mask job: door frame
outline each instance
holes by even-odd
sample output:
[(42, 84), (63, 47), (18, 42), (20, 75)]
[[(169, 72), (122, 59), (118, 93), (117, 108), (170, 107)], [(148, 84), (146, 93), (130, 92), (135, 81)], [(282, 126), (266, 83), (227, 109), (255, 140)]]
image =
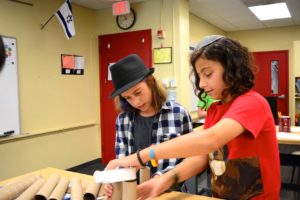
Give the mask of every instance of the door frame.
[[(285, 116), (290, 114), (290, 108), (289, 104), (290, 100), (289, 87), (289, 50), (275, 50), (273, 51), (253, 51), (252, 54), (264, 55), (267, 55), (264, 57), (272, 57), (276, 58), (274, 60), (279, 57), (279, 58), (283, 63), (279, 66), (285, 66), (285, 68), (281, 68), (284, 71), (280, 71), (279, 67), (278, 76), (279, 74), (278, 82), (279, 86), (278, 87), (278, 94), (271, 94), (267, 96), (271, 97), (275, 97), (276, 99), (276, 105), (278, 108), (278, 112), (283, 105), (278, 106), (278, 102), (281, 101), (278, 97), (282, 95), (280, 94), (285, 94), (285, 102), (286, 112)], [(258, 71), (261, 71), (261, 66), (258, 66)], [(254, 60), (254, 65), (256, 62), (256, 60)], [(284, 89), (279, 90), (281, 89), (280, 88), (284, 87)], [(257, 58), (253, 55), (254, 59)], [(261, 95), (265, 96), (264, 94)], [(256, 78), (256, 73), (255, 76)]]
[[(103, 117), (108, 117), (109, 114), (113, 117), (109, 120), (115, 120), (112, 115), (115, 115), (115, 110), (114, 113), (103, 113), (103, 109), (102, 106), (105, 106), (103, 98), (108, 98), (107, 93), (110, 91), (104, 91), (104, 89), (108, 85), (104, 82), (107, 82), (107, 69), (105, 69), (107, 62), (110, 62), (111, 58), (103, 59), (103, 54), (100, 53), (105, 50), (100, 47), (105, 48), (101, 44), (101, 38), (105, 38), (116, 37), (120, 36), (123, 39), (125, 35), (130, 35), (137, 37), (139, 37), (139, 34), (146, 37), (144, 38), (149, 40), (146, 42), (141, 41), (138, 45), (146, 45), (146, 48), (142, 47), (143, 51), (139, 52), (137, 48), (142, 48), (140, 47), (134, 47), (126, 49), (125, 51), (129, 51), (125, 54), (127, 55), (130, 53), (135, 53), (139, 55), (144, 62), (148, 67), (152, 67), (152, 29), (144, 29), (146, 30), (141, 30), (128, 32), (124, 32), (104, 35), (98, 35), (99, 61), (99, 71), (100, 99), (100, 117), (101, 139), (102, 159), (102, 163), (106, 164), (111, 159), (109, 153), (106, 152), (111, 150), (111, 144), (104, 140), (108, 137), (115, 141), (115, 133), (110, 133), (104, 132), (107, 128), (105, 123), (103, 121)], [(115, 53), (118, 52), (123, 55), (115, 56), (118, 57), (115, 61), (120, 59), (124, 57), (124, 49), (120, 50), (114, 50), (110, 50)], [(114, 134), (111, 138), (109, 134)], [(111, 126), (111, 121), (109, 121), (109, 125)], [(139, 42), (141, 38), (137, 38)], [(110, 103), (108, 107), (111, 107)], [(108, 84), (112, 84), (111, 82)], [(111, 87), (111, 85), (108, 86)], [(105, 54), (108, 52), (104, 53)], [(112, 131), (107, 131), (110, 132)]]

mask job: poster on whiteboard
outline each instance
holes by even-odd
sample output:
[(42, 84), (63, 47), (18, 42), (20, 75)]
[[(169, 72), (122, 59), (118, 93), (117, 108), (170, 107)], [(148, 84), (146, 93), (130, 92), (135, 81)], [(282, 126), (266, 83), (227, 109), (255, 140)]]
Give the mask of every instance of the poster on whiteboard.
[(20, 134), (20, 125), (19, 102), (19, 96), (18, 79), (17, 56), (17, 43), (16, 38), (3, 36), (4, 46), (5, 46), (6, 60), (3, 69), (0, 74), (0, 136), (3, 137), (3, 136), (16, 135)]

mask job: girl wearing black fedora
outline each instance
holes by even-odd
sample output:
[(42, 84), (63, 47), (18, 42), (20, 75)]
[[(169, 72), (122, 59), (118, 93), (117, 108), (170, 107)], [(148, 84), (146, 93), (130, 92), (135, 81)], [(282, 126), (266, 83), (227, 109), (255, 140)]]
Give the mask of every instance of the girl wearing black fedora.
[[(116, 107), (122, 111), (118, 116), (116, 120), (116, 142), (115, 146), (116, 158), (119, 158), (130, 155), (153, 144), (161, 143), (192, 131), (192, 122), (189, 114), (184, 107), (175, 102), (167, 101), (167, 94), (165, 90), (156, 80), (152, 74), (155, 70), (152, 68), (147, 68), (139, 56), (135, 54), (131, 54), (116, 63), (110, 67), (114, 89), (110, 97), (115, 99)], [(154, 163), (147, 164), (150, 168), (152, 177), (163, 174), (176, 166), (182, 159), (161, 159)], [(113, 190), (111, 185), (105, 185), (106, 195), (111, 196)], [(146, 163), (141, 163), (141, 165), (146, 166)]]

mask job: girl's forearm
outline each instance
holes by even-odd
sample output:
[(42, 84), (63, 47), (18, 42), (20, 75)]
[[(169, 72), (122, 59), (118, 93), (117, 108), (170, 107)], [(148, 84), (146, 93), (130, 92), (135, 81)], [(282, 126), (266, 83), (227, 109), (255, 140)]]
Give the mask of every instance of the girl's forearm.
[(173, 169), (178, 173), (179, 182), (182, 182), (202, 172), (206, 169), (208, 163), (208, 159), (207, 155), (202, 155), (200, 156), (195, 156), (187, 158), (184, 160)]
[(212, 151), (215, 147), (212, 144), (213, 137), (205, 134), (204, 130), (203, 133), (195, 133), (197, 132), (190, 133), (156, 145), (145, 149), (140, 152), (141, 157), (144, 162), (149, 162), (147, 161), (151, 160), (150, 155), (150, 150), (152, 147), (152, 151), (154, 151), (154, 156), (156, 160), (162, 159), (179, 158), (184, 158), (192, 156), (205, 155)]
[(152, 147), (152, 154), (156, 160), (162, 159), (179, 158), (185, 158), (193, 156), (205, 155), (221, 147), (237, 136), (246, 130), (237, 122), (231, 119), (223, 119), (212, 127), (199, 132), (193, 132), (170, 140), (156, 145), (148, 148), (141, 151), (141, 156), (143, 161), (146, 162), (150, 160), (150, 150)]

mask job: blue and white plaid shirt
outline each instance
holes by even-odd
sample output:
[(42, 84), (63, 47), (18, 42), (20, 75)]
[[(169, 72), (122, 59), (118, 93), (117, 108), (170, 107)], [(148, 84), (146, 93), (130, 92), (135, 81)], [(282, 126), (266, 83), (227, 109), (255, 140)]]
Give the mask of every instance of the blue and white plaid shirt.
[[(171, 139), (187, 133), (192, 132), (192, 123), (191, 118), (189, 114), (184, 107), (179, 104), (175, 102), (171, 102), (167, 101), (163, 105), (160, 111), (155, 115), (152, 127), (151, 144), (158, 144)], [(135, 113), (133, 112), (121, 112), (117, 118), (116, 123), (116, 142), (115, 146), (116, 154), (116, 158), (120, 158), (135, 153), (137, 149), (136, 150), (134, 139), (133, 129), (134, 125)], [(175, 167), (180, 161), (180, 159), (167, 159), (163, 160), (158, 160), (158, 165), (155, 174), (161, 174)]]

